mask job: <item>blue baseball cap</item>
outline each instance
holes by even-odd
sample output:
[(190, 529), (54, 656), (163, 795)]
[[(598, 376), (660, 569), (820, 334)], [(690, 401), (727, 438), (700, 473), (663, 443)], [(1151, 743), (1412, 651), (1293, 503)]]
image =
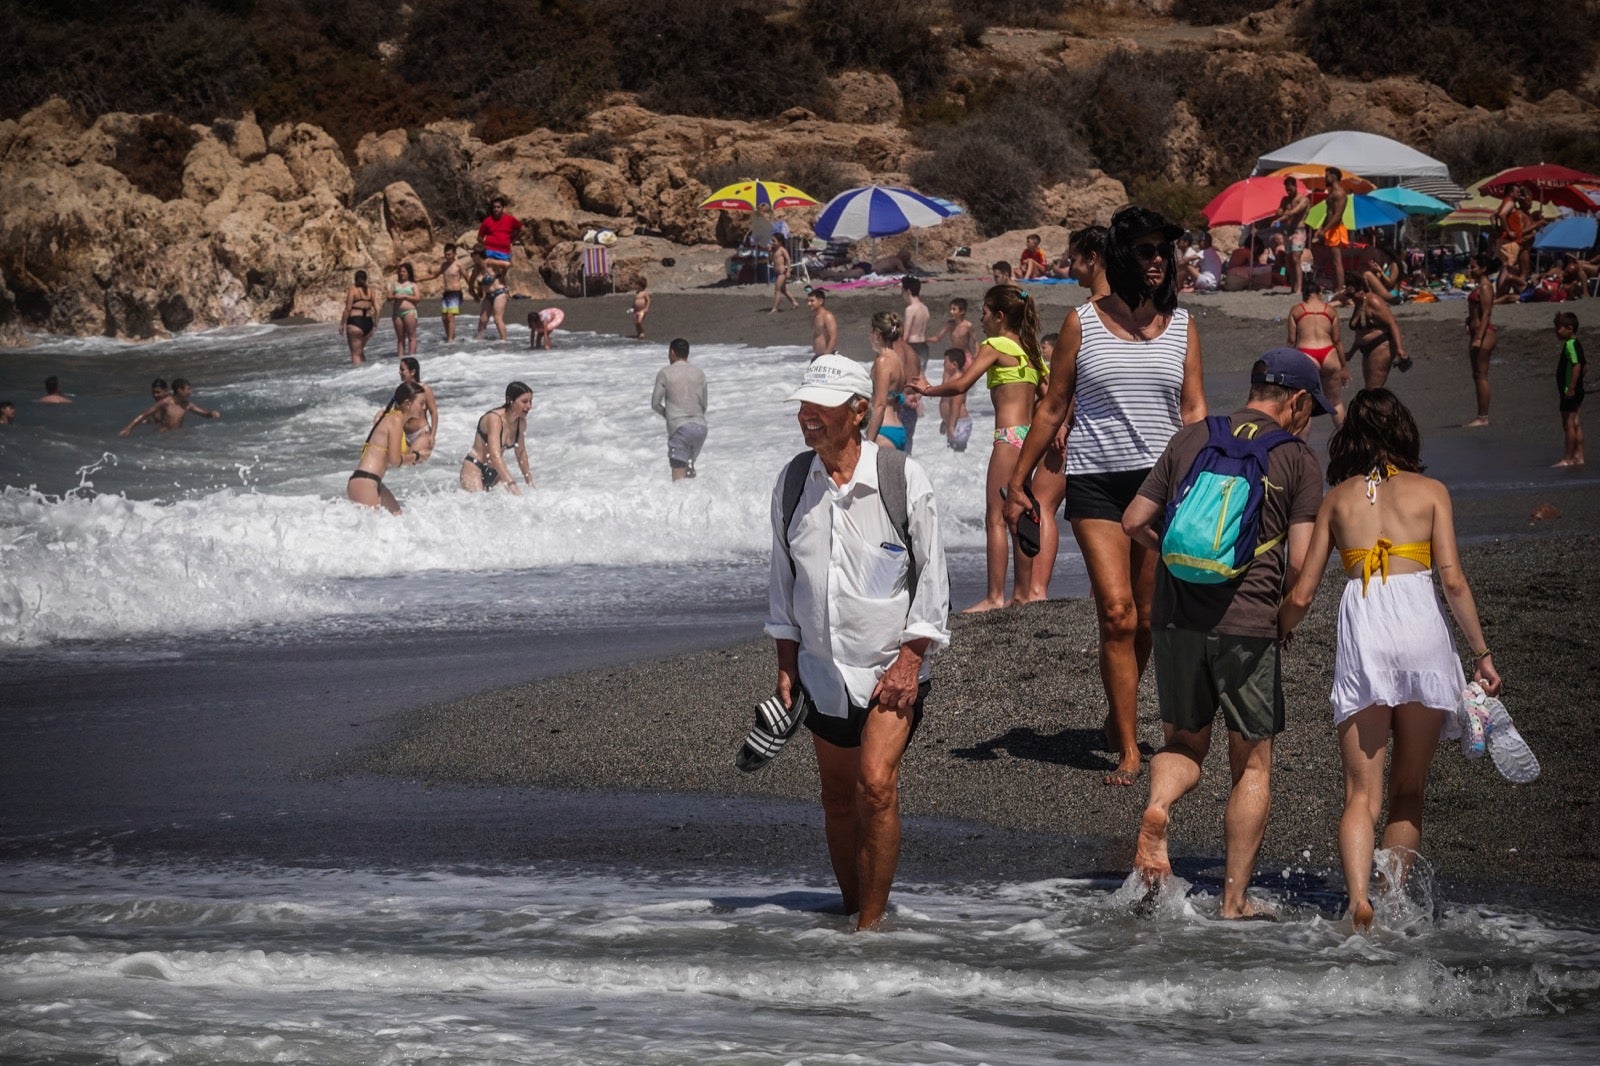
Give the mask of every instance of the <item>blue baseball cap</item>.
[(1334, 408), (1322, 391), (1320, 368), (1316, 361), (1297, 348), (1281, 347), (1266, 351), (1252, 367), (1251, 385), (1273, 384), (1293, 390), (1309, 392), (1313, 403), (1312, 415), (1330, 414)]

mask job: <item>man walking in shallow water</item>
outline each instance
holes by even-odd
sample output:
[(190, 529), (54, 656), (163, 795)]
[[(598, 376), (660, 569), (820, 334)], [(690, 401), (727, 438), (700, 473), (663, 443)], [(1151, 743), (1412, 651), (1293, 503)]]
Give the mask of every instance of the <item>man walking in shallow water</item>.
[[(788, 398), (800, 402), (799, 425), (809, 449), (792, 460), (804, 474), (797, 499), (789, 494), (789, 466), (779, 475), (772, 497), (773, 546), (766, 631), (776, 642), (776, 696), (788, 707), (803, 689), (813, 705), (804, 722), (812, 732), (820, 776), (828, 851), (846, 912), (857, 916), (856, 930), (870, 929), (884, 917), (900, 848), (898, 777), (901, 760), (919, 723), (930, 682), (929, 653), (948, 644), (949, 582), (930, 480), (915, 461), (862, 439), (873, 385), (864, 365), (841, 355), (821, 355), (808, 366), (801, 387)], [(897, 491), (905, 514), (892, 518), (887, 499)]]
[[(1297, 349), (1281, 348), (1269, 351), (1253, 365), (1248, 402), (1227, 418), (1232, 436), (1238, 440), (1281, 429), (1292, 435), (1269, 449), (1257, 537), (1260, 551), (1239, 576), (1219, 583), (1199, 583), (1174, 576), (1163, 558), (1158, 564), (1153, 615), (1153, 653), (1165, 744), (1151, 760), (1149, 800), (1139, 828), (1134, 867), (1146, 883), (1156, 888), (1172, 875), (1167, 842), (1170, 808), (1198, 785), (1218, 713), (1225, 718), (1232, 785), (1224, 818), (1225, 870), (1221, 917), (1242, 919), (1263, 913), (1246, 895), (1270, 809), (1270, 778), (1273, 737), (1283, 730), (1285, 720), (1278, 641), (1278, 613), (1285, 587), (1292, 585), (1304, 560), (1321, 500), (1321, 471), (1315, 455), (1301, 438), (1314, 414), (1330, 413), (1316, 364)], [(1211, 436), (1211, 426), (1203, 420), (1176, 433), (1122, 516), (1124, 533), (1159, 556), (1169, 508)], [(1189, 495), (1199, 496), (1200, 482), (1194, 482)]]

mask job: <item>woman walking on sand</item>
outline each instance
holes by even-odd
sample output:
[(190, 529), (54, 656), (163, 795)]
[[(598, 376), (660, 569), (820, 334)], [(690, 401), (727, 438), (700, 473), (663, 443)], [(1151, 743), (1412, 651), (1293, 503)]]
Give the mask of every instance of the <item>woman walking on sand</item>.
[(1318, 364), (1323, 392), (1333, 407), (1332, 417), (1336, 430), (1342, 422), (1344, 413), (1341, 391), (1349, 376), (1341, 354), (1338, 319), (1331, 306), (1322, 299), (1322, 288), (1313, 275), (1306, 275), (1302, 287), (1302, 301), (1291, 308), (1287, 318), (1287, 344), (1296, 348)]
[(1455, 716), (1467, 684), (1449, 627), (1440, 608), (1432, 577), (1437, 573), (1450, 611), (1472, 651), (1473, 676), (1490, 696), (1502, 688), (1459, 557), (1449, 493), (1441, 482), (1422, 476), (1419, 433), (1408, 409), (1388, 389), (1361, 390), (1351, 401), (1344, 424), (1330, 439), (1327, 478), (1332, 488), (1322, 503), (1299, 577), (1280, 611), (1280, 631), (1287, 636), (1304, 616), (1317, 593), (1329, 555), (1337, 548), (1347, 579), (1340, 601), (1332, 702), (1344, 774), (1345, 804), (1338, 835), (1352, 922), (1361, 930), (1374, 920), (1369, 890), (1373, 867), (1375, 827), (1384, 805), (1384, 752), (1393, 739), (1388, 792), (1388, 816), (1381, 847), (1394, 850), (1403, 878), (1420, 845), (1425, 786), (1431, 761), (1441, 738), (1458, 732)]
[(371, 507), (381, 507), (398, 516), (402, 511), (400, 504), (383, 483), (383, 478), (389, 468), (420, 463), (428, 458), (428, 450), (412, 450), (407, 443), (404, 427), (405, 422), (419, 415), (423, 402), (423, 386), (410, 382), (402, 382), (396, 389), (389, 404), (375, 421), (362, 448), (358, 466), (347, 482), (347, 498), (358, 504)]
[(417, 289), (414, 269), (410, 263), (401, 263), (397, 269), (395, 283), (391, 286), (390, 297), (394, 303), (392, 317), (397, 347), (397, 356), (415, 355), (417, 347)]
[(354, 284), (346, 290), (344, 305), (340, 320), (340, 332), (346, 337), (353, 366), (364, 364), (365, 347), (376, 327), (377, 304), (368, 286), (368, 273), (364, 270), (357, 270), (354, 275)]
[(1117, 766), (1103, 779), (1106, 785), (1132, 786), (1141, 772), (1137, 733), (1137, 688), (1151, 651), (1151, 618), (1156, 556), (1125, 535), (1120, 518), (1176, 429), (1206, 417), (1199, 336), (1187, 312), (1177, 306), (1176, 239), (1184, 231), (1155, 211), (1128, 205), (1114, 214), (1107, 235), (1105, 261), (1109, 293), (1066, 314), (1051, 364), (1050, 388), (1036, 413), (1035, 428), (1011, 474), (1004, 518), (1013, 527), (1027, 506), (1022, 492), (1071, 408), (1074, 417), (1068, 438), (1066, 512), (1088, 572), (1099, 621), (1099, 666), (1109, 708), (1104, 728), (1107, 747), (1117, 753)]
[[(995, 427), (987, 474), (985, 506), (987, 589), (984, 599), (966, 609), (968, 614), (1006, 606), (1005, 585), (1008, 553), (1013, 559), (1013, 596), (1019, 600), (1029, 595), (1033, 559), (1022, 552), (1021, 545), (1007, 528), (1002, 514), (1000, 490), (1008, 483), (1030, 429), (1036, 397), (1047, 371), (1039, 346), (1037, 312), (1032, 300), (1015, 285), (1004, 284), (991, 287), (984, 296), (980, 321), (987, 338), (960, 374), (935, 386), (920, 376), (906, 385), (907, 390), (935, 397), (964, 394), (982, 376), (990, 390), (995, 413)], [(1044, 523), (1055, 518), (1041, 514), (1041, 540)]]
[(438, 411), (435, 394), (431, 387), (420, 381), (420, 366), (416, 358), (408, 356), (399, 360), (400, 381), (415, 384), (423, 390), (423, 404), (415, 414), (408, 417), (404, 425), (407, 444), (414, 451), (431, 452), (437, 437)]
[(1497, 262), (1488, 255), (1476, 255), (1469, 267), (1469, 275), (1474, 285), (1468, 296), (1467, 330), (1469, 337), (1469, 362), (1476, 396), (1477, 416), (1463, 424), (1468, 428), (1477, 428), (1489, 425), (1490, 394), (1489, 374), (1492, 354), (1496, 345), (1496, 328), (1492, 321), (1492, 312), (1495, 304), (1494, 275), (1498, 268)]
[(1385, 300), (1369, 290), (1359, 279), (1351, 278), (1346, 281), (1344, 295), (1353, 303), (1349, 323), (1353, 343), (1346, 355), (1346, 361), (1359, 350), (1362, 357), (1364, 388), (1384, 388), (1392, 367), (1404, 372), (1410, 369), (1411, 361), (1405, 352), (1398, 324)]

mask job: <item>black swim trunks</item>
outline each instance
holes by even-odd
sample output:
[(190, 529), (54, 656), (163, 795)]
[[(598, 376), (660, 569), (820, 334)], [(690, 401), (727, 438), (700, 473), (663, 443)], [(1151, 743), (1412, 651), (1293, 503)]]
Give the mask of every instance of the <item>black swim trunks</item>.
[[(860, 748), (862, 732), (870, 709), (850, 705), (847, 718), (821, 714), (814, 706), (808, 713), (804, 724), (814, 735), (838, 747), (851, 748)], [(923, 706), (932, 683), (924, 681), (919, 685), (917, 697), (912, 710), (912, 724), (907, 743), (913, 738), (923, 717)], [(877, 709), (875, 703), (870, 710)]]
[(1137, 494), (1149, 473), (1149, 469), (1105, 473), (1071, 474), (1067, 477), (1065, 500), (1065, 513), (1069, 520), (1099, 519), (1120, 522), (1123, 512)]

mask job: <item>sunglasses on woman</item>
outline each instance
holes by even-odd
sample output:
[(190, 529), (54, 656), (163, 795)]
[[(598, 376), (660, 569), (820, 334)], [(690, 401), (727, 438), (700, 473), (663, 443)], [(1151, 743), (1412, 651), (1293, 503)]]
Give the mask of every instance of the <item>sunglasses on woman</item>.
[(1163, 242), (1159, 243), (1142, 243), (1134, 245), (1132, 251), (1137, 258), (1143, 261), (1150, 261), (1156, 259), (1158, 255), (1164, 259), (1170, 260), (1173, 254), (1174, 246), (1171, 242)]

